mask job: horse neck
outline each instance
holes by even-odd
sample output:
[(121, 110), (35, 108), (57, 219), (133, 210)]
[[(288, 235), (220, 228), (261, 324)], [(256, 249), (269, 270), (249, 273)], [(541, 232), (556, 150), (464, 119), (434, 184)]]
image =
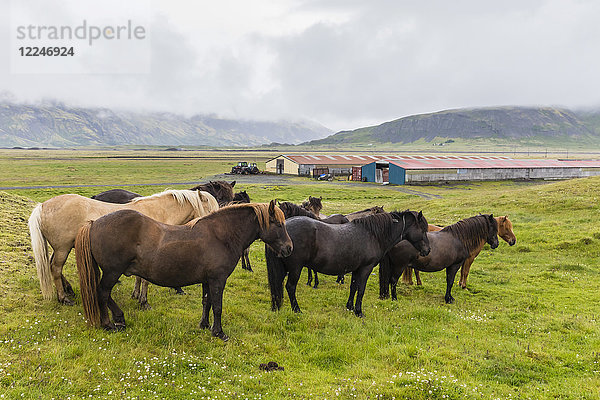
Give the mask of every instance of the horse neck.
[(131, 203), (131, 208), (142, 213), (147, 216), (167, 224), (176, 225), (184, 224), (197, 217), (198, 216), (193, 207), (189, 202), (185, 201), (181, 204), (173, 195), (167, 195), (142, 200), (132, 203)]
[[(257, 215), (252, 207), (238, 207), (240, 208), (226, 210), (213, 214), (205, 220), (217, 237), (228, 245), (232, 250), (241, 255), (243, 250), (247, 248), (254, 241), (259, 238), (260, 228)], [(219, 218), (218, 225), (211, 220)]]

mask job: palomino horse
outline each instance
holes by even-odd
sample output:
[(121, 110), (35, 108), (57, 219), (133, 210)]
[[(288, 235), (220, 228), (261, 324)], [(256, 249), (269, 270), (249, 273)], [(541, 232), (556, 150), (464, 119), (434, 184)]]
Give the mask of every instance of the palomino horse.
[[(292, 253), (292, 242), (286, 231), (283, 213), (275, 205), (275, 200), (268, 205), (255, 203), (234, 205), (223, 208), (186, 226), (169, 225), (161, 223), (132, 210), (121, 210), (87, 223), (80, 229), (76, 241), (76, 255), (84, 312), (89, 324), (93, 326), (99, 325), (108, 330), (125, 329), (124, 315), (111, 296), (111, 291), (121, 275), (137, 275), (157, 285), (172, 287), (202, 283), (203, 293), (203, 310), (200, 327), (209, 328), (209, 309), (213, 309), (214, 319), (212, 330), (213, 335), (224, 340), (229, 339), (222, 329), (221, 322), (223, 292), (227, 279), (235, 268), (242, 251), (258, 238), (262, 239), (277, 255), (286, 256)], [(108, 308), (112, 314), (114, 323), (109, 319)]]
[[(205, 215), (219, 208), (214, 197), (207, 192), (184, 190), (168, 190), (161, 193), (146, 197), (137, 198), (126, 204), (115, 204), (103, 202), (74, 194), (65, 194), (54, 197), (36, 206), (29, 219), (29, 227), (31, 236), (32, 246), (42, 293), (45, 299), (53, 298), (52, 281), (56, 289), (58, 300), (62, 304), (72, 305), (73, 301), (66, 296), (74, 294), (73, 289), (62, 273), (63, 266), (74, 244), (77, 232), (86, 222), (118, 210), (127, 209), (133, 209), (166, 223), (175, 224), (183, 224), (194, 218)], [(48, 242), (53, 250), (52, 258), (48, 257)]]
[[(516, 237), (513, 231), (512, 223), (507, 216), (494, 217), (498, 224), (498, 236), (512, 246), (516, 243)], [(475, 259), (483, 248), (486, 242), (482, 240), (479, 246), (472, 251), (461, 267), (461, 276), (459, 282), (461, 288), (466, 289), (466, 283), (470, 268)], [(413, 268), (407, 266), (402, 275), (402, 282), (408, 285), (412, 285), (412, 274)], [(414, 270), (417, 283), (417, 285), (422, 285), (419, 270)], [(429, 225), (429, 231), (439, 231), (444, 228), (434, 225)]]
[(397, 244), (380, 261), (379, 275), (380, 281), (380, 298), (387, 298), (389, 294), (389, 285), (392, 289), (392, 300), (396, 299), (396, 286), (399, 278), (406, 267), (410, 266), (421, 271), (434, 272), (446, 269), (446, 278), (447, 284), (445, 296), (446, 303), (453, 303), (454, 299), (451, 294), (456, 272), (482, 240), (489, 243), (493, 250), (498, 246), (498, 224), (492, 214), (475, 216), (465, 219), (436, 232), (428, 232), (427, 236), (432, 250), (426, 257), (421, 256), (408, 242), (404, 241)]
[(338, 275), (352, 272), (352, 282), (350, 286), (350, 294), (346, 306), (349, 310), (353, 310), (357, 316), (363, 317), (362, 300), (369, 275), (381, 257), (403, 238), (417, 247), (420, 254), (425, 255), (429, 254), (429, 244), (427, 240), (427, 222), (421, 213), (407, 211), (400, 213), (378, 214), (358, 219), (346, 224), (331, 225), (306, 217), (294, 217), (286, 221), (286, 227), (294, 245), (293, 253), (288, 257), (281, 258), (267, 247), (265, 248), (268, 276), (272, 299), (272, 310), (281, 308), (283, 293), (283, 279), (288, 275), (286, 287), (293, 312), (301, 312), (295, 294), (302, 267), (307, 266), (316, 271), (330, 275)]
[[(234, 196), (233, 191), (236, 181), (229, 183), (225, 181), (209, 181), (209, 183), (197, 185), (189, 190), (199, 190), (208, 192), (214, 196), (218, 203), (222, 206), (232, 201)], [(97, 200), (111, 203), (124, 204), (129, 202), (135, 198), (143, 196), (136, 193), (122, 189), (112, 189), (90, 197)]]

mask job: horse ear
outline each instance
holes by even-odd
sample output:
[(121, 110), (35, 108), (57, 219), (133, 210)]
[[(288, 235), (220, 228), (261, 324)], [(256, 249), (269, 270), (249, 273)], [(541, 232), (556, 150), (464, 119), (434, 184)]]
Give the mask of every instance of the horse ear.
[(321, 197), (320, 195), (319, 200), (322, 200), (322, 196)]
[(423, 219), (423, 215), (422, 210), (418, 213), (418, 218), (419, 220)]
[(494, 219), (493, 214), (490, 214), (489, 217), (490, 220), (493, 220)]
[(274, 199), (270, 201), (269, 208), (269, 214), (272, 215), (275, 213), (275, 208), (277, 200), (275, 199)]
[(232, 188), (235, 186), (236, 182), (235, 180), (231, 182), (230, 185)]

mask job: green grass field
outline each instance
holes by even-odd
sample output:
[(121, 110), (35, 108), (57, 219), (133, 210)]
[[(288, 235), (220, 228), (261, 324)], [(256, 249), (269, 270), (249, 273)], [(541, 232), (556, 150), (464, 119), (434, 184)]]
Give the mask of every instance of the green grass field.
[[(466, 291), (454, 286), (455, 305), (444, 304), (445, 273), (422, 274), (423, 287), (399, 285), (399, 301), (378, 300), (377, 267), (369, 281), (363, 305), (366, 318), (359, 319), (345, 309), (349, 287), (335, 284), (335, 277), (320, 275), (321, 285), (317, 290), (305, 286), (306, 272), (302, 276), (297, 295), (303, 314), (291, 313), (287, 296), (280, 312), (271, 312), (262, 243), (253, 243), (251, 252), (254, 274), (237, 267), (228, 281), (224, 298), (223, 328), (231, 338), (227, 344), (198, 328), (201, 312), (201, 289), (196, 286), (186, 287), (187, 296), (175, 296), (172, 289), (150, 286), (149, 300), (154, 309), (142, 312), (130, 296), (134, 279), (123, 277), (112, 293), (125, 312), (127, 331), (113, 334), (87, 327), (78, 295), (73, 308), (42, 300), (33, 262), (26, 223), (35, 203), (67, 191), (89, 196), (104, 189), (94, 188), (11, 190), (0, 194), (0, 398), (76, 399), (80, 398), (271, 399), (290, 398), (365, 399), (600, 399), (600, 275), (597, 262), (600, 251), (600, 178), (553, 182), (495, 182), (417, 187), (419, 191), (442, 196), (429, 200), (373, 185), (357, 186), (296, 180), (284, 186), (236, 185), (236, 190), (247, 190), (253, 200), (263, 202), (274, 198), (299, 202), (311, 195), (323, 196), (325, 213), (348, 212), (380, 204), (387, 209), (421, 209), (432, 224), (449, 224), (478, 213), (507, 214), (513, 222), (518, 244), (510, 248), (504, 241), (495, 251), (486, 247), (473, 264)], [(194, 160), (111, 159), (110, 152), (80, 156), (72, 152), (56, 158), (57, 153), (26, 152), (27, 157), (7, 152), (0, 154), (1, 186), (26, 186), (43, 184), (185, 182), (202, 180), (229, 169), (240, 155), (224, 153), (217, 157)], [(73, 253), (64, 269), (79, 294)], [(285, 371), (260, 372), (259, 363), (277, 361)], [(149, 195), (164, 188), (141, 185), (131, 189)]]

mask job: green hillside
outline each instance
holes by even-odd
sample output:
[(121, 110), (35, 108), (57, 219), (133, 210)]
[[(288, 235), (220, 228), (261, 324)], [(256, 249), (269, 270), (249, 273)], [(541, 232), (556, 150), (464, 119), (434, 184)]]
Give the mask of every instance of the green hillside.
[(356, 130), (339, 132), (324, 139), (312, 141), (306, 144), (312, 145), (331, 144), (342, 144), (346, 145), (367, 143), (378, 144), (384, 143), (405, 144), (420, 141), (444, 143), (445, 140), (455, 139), (470, 140), (493, 140), (497, 142), (514, 142), (527, 141), (543, 145), (573, 142), (600, 143), (600, 113), (578, 113), (565, 109), (546, 107), (498, 107), (492, 108), (458, 109), (410, 116), (384, 123), (380, 125), (361, 128)]
[(96, 108), (83, 108), (69, 107), (61, 104), (43, 105), (31, 105), (0, 102), (0, 147), (8, 147), (21, 146), (25, 147), (38, 146), (61, 147), (87, 145), (180, 145), (203, 146), (254, 146), (272, 142), (289, 143), (297, 143), (326, 136), (331, 131), (320, 125), (306, 121), (296, 122), (280, 121), (276, 122), (228, 119), (204, 115), (197, 115), (189, 117), (167, 113), (138, 113)]

